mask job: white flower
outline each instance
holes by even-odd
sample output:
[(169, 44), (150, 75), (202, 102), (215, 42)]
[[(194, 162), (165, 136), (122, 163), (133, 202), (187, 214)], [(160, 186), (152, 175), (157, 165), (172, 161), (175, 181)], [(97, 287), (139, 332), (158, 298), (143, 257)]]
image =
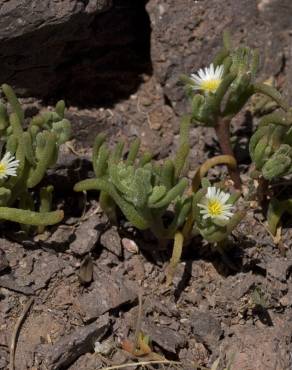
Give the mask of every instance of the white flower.
[(9, 152), (6, 152), (3, 158), (1, 159), (0, 164), (0, 179), (5, 179), (9, 176), (17, 176), (16, 171), (19, 165), (19, 160), (16, 160), (14, 156)]
[(232, 209), (233, 211), (233, 206), (230, 204), (226, 204), (231, 194), (226, 193), (215, 187), (208, 187), (207, 193), (203, 199), (202, 203), (198, 203), (198, 206), (203, 209), (199, 211), (203, 215), (203, 219), (211, 218), (212, 219), (216, 219), (221, 221), (225, 221), (229, 220), (229, 218), (233, 216)]
[(209, 68), (207, 66), (205, 69), (201, 69), (195, 74), (191, 74), (191, 78), (195, 84), (196, 85), (192, 88), (195, 90), (201, 90), (208, 93), (214, 93), (220, 85), (224, 71), (224, 67), (223, 65), (217, 66), (215, 69), (213, 64), (211, 64)]

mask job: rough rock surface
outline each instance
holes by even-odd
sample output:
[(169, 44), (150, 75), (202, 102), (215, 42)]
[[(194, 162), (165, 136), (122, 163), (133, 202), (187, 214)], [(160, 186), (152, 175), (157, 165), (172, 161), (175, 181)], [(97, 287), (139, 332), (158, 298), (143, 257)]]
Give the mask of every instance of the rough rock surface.
[(77, 358), (83, 354), (88, 352), (92, 350), (93, 345), (95, 341), (99, 340), (106, 332), (109, 326), (109, 318), (108, 314), (100, 317), (97, 321), (92, 323), (88, 325), (77, 329), (63, 338), (52, 346), (46, 346), (44, 352), (46, 354), (45, 358), (45, 362), (48, 369), (56, 370), (61, 369), (69, 365)]
[(84, 318), (85, 321), (90, 321), (111, 310), (117, 309), (122, 305), (132, 303), (137, 299), (137, 295), (136, 291), (137, 289), (136, 285), (127, 280), (123, 281), (120, 277), (114, 275), (110, 277), (105, 274), (101, 270), (97, 269), (96, 274), (96, 279), (91, 286), (91, 290), (83, 294), (76, 302), (76, 306), (78, 306), (81, 314)]
[(205, 344), (209, 347), (215, 344), (214, 343), (218, 344), (218, 341), (222, 333), (220, 322), (210, 314), (202, 311), (195, 310), (192, 314), (192, 331), (194, 335), (196, 340)]
[[(47, 0), (39, 2), (27, 0), (0, 0), (0, 61), (1, 65), (0, 82), (7, 82), (14, 85), (20, 93), (31, 96), (50, 97), (55, 94), (69, 97), (80, 102), (80, 96), (76, 93), (82, 88), (82, 97), (86, 102), (110, 100), (114, 90), (117, 97), (123, 94), (127, 96), (129, 90), (135, 89), (140, 80), (138, 74), (147, 68), (147, 64), (140, 56), (139, 43), (147, 33), (147, 16), (144, 10), (144, 2), (115, 1), (114, 7), (112, 0), (97, 0), (83, 1), (79, 0), (51, 1)], [(123, 74), (119, 68), (123, 64)], [(147, 55), (147, 49), (141, 52)], [(102, 90), (104, 94), (96, 94)], [(115, 83), (115, 88), (110, 84)]]
[(105, 11), (111, 5), (112, 1), (110, 0), (100, 0), (90, 1), (86, 6), (86, 1), (75, 0), (55, 1), (45, 0), (41, 2), (36, 2), (29, 0), (9, 0), (0, 0), (1, 11), (0, 30), (1, 39), (8, 39), (14, 37), (20, 36), (26, 33), (34, 32), (48, 26), (50, 26), (67, 22), (78, 13), (89, 13)]
[(289, 359), (288, 349), (284, 344), (290, 341), (289, 336), (291, 336), (291, 320), (280, 320), (276, 323), (275, 327), (264, 328), (264, 329), (246, 326), (236, 326), (230, 334), (231, 338), (228, 349), (223, 348), (226, 358), (230, 359), (233, 358), (232, 365), (232, 369), (246, 369), (261, 370), (266, 369), (285, 370), (291, 368), (291, 358)]
[(101, 216), (97, 214), (90, 217), (86, 220), (82, 222), (76, 231), (75, 235), (75, 239), (70, 246), (70, 250), (77, 255), (81, 256), (91, 251), (95, 246), (98, 240), (100, 235), (100, 231), (98, 229), (98, 225), (102, 224)]

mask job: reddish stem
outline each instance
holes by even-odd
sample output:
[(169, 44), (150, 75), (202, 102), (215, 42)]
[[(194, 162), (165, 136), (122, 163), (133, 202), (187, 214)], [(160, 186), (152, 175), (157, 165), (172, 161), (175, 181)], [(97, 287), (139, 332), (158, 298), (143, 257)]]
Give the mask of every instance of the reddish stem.
[[(228, 118), (219, 118), (218, 122), (216, 123), (215, 128), (216, 133), (221, 149), (222, 153), (226, 155), (230, 155), (234, 157), (234, 153), (231, 145), (230, 136), (230, 126), (231, 120)], [(239, 172), (238, 168), (235, 169), (231, 167), (228, 167), (229, 173), (230, 176), (234, 183), (235, 188), (240, 189), (241, 189), (241, 181)]]

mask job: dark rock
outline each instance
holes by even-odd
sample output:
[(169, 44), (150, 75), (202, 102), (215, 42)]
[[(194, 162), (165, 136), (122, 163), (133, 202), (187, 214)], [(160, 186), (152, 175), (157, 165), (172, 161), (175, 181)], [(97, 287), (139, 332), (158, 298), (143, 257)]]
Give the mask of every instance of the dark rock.
[(187, 364), (184, 366), (184, 370), (194, 370), (194, 365), (190, 365), (189, 367), (186, 365), (194, 363), (193, 362), (195, 358), (196, 359), (196, 363), (198, 363), (198, 365), (203, 365), (207, 363), (208, 361), (209, 354), (207, 350), (202, 343), (197, 343), (195, 339), (190, 339), (188, 347), (183, 349), (179, 352), (179, 357), (184, 364)]
[(143, 331), (149, 335), (152, 340), (165, 350), (172, 353), (176, 353), (178, 349), (183, 347), (185, 344), (187, 339), (176, 330), (174, 330), (166, 326), (158, 326), (152, 323), (148, 320), (145, 320), (142, 326)]
[(287, 275), (291, 266), (291, 262), (287, 259), (283, 258), (273, 258), (267, 263), (266, 267), (267, 273), (267, 277), (274, 279), (276, 279), (282, 282), (285, 282), (287, 278)]
[(112, 363), (117, 364), (122, 364), (128, 362), (129, 357), (128, 356), (127, 354), (121, 351), (115, 351), (111, 357)]
[(178, 318), (180, 316), (179, 311), (175, 303), (167, 300), (160, 297), (151, 297), (153, 298), (144, 304), (146, 305), (142, 308), (146, 315), (153, 313), (151, 312), (156, 312), (160, 315), (162, 315), (170, 317), (176, 317)]
[[(49, 97), (58, 93), (61, 97), (81, 102), (86, 105), (90, 102), (96, 104), (97, 100), (106, 101), (118, 97), (130, 95), (141, 81), (140, 74), (149, 70), (149, 38), (150, 28), (144, 2), (129, 2), (119, 5), (115, 0), (115, 7), (112, 0), (62, 0), (33, 2), (29, 0), (0, 0), (0, 45), (2, 51), (0, 57), (1, 66), (0, 79), (1, 83), (6, 82), (17, 88), (17, 92), (30, 96)], [(123, 64), (123, 74), (119, 73), (121, 64)], [(141, 47), (141, 42), (146, 47)]]
[(68, 369), (68, 370), (93, 369), (102, 369), (103, 365), (103, 363), (102, 359), (95, 354), (89, 353), (86, 354), (78, 358)]
[[(65, 23), (71, 19), (74, 15), (87, 11), (87, 7), (84, 6), (84, 2), (79, 0), (67, 0), (50, 2), (49, 0), (45, 0), (38, 4), (33, 3), (29, 0), (9, 0), (0, 0), (1, 10), (0, 33), (2, 40), (16, 37), (39, 30), (47, 26), (52, 26), (55, 24), (60, 24)], [(103, 11), (111, 5), (111, 0), (99, 0), (94, 2), (96, 5), (94, 11)], [(14, 21), (18, 18), (18, 22)]]
[(227, 301), (231, 296), (236, 302), (246, 294), (253, 290), (253, 288), (263, 280), (260, 276), (257, 276), (251, 273), (246, 274), (242, 273), (238, 273), (235, 277), (230, 276), (224, 283), (222, 289), (222, 295), (226, 296)]
[(80, 224), (75, 233), (76, 239), (72, 242), (70, 246), (70, 250), (75, 254), (80, 256), (90, 252), (95, 246), (100, 236), (100, 231), (98, 225), (102, 223), (102, 219), (99, 213), (91, 216), (85, 221)]
[(212, 315), (208, 312), (199, 311), (195, 309), (191, 316), (191, 322), (192, 332), (197, 340), (210, 347), (217, 343), (218, 345), (218, 341), (223, 332), (221, 328), (220, 322)]
[[(48, 246), (50, 248), (54, 247), (57, 250), (63, 250), (67, 249), (73, 237), (73, 227), (68, 226), (64, 225), (61, 225), (53, 232), (45, 242)], [(40, 242), (41, 244), (41, 240), (37, 240)], [(38, 238), (40, 237), (39, 235)]]
[(44, 345), (40, 352), (44, 354), (48, 351), (45, 357), (44, 361), (48, 369), (53, 370), (61, 369), (70, 365), (80, 356), (93, 350), (93, 346), (95, 341), (100, 339), (104, 336), (110, 325), (109, 315), (103, 315), (96, 321), (86, 326), (77, 328), (70, 334), (61, 339), (52, 346)]
[(0, 273), (5, 270), (9, 267), (9, 263), (6, 257), (5, 253), (1, 248), (0, 250)]
[(0, 238), (0, 244), (1, 248), (5, 253), (5, 257), (8, 261), (10, 266), (14, 266), (18, 264), (22, 259), (25, 253), (25, 251), (21, 244), (17, 243), (18, 242), (13, 242), (5, 238)]
[(135, 284), (130, 281), (124, 280), (117, 276), (113, 275), (110, 276), (100, 270), (91, 286), (91, 291), (82, 295), (76, 303), (78, 305), (85, 320), (92, 320), (109, 311), (120, 307), (121, 305), (133, 302), (137, 299), (137, 288)]
[(245, 274), (247, 275), (242, 274), (242, 278), (241, 280), (239, 275), (236, 283), (233, 287), (233, 297), (237, 300), (241, 298), (246, 294), (253, 288), (255, 287), (257, 280), (256, 276), (251, 273), (249, 274)]
[(220, 346), (220, 352), (225, 354), (226, 358), (231, 361), (231, 367), (235, 369), (246, 370), (251, 370), (273, 369), (278, 370), (289, 369), (291, 364), (291, 337), (292, 323), (290, 317), (290, 313), (284, 317), (279, 317), (277, 325), (267, 328), (257, 328), (254, 324), (236, 325), (232, 326), (232, 332), (221, 341)]
[(18, 285), (17, 280), (16, 282), (12, 275), (7, 275), (9, 276), (4, 276), (0, 277), (0, 287), (2, 287), (16, 292), (21, 293), (25, 295), (32, 295), (34, 294), (34, 290), (30, 287), (26, 286), (22, 286)]
[(125, 262), (125, 266), (127, 273), (127, 274), (131, 280), (137, 281), (141, 281), (145, 278), (145, 274), (144, 261), (139, 255), (133, 255), (132, 258)]
[[(83, 1), (77, 0), (67, 0), (63, 1), (59, 0), (52, 2), (48, 0), (35, 3), (28, 0), (0, 0), (0, 44), (5, 52), (1, 54), (1, 63), (3, 67), (0, 78), (2, 82), (5, 81), (21, 83), (21, 88), (28, 88), (33, 94), (48, 93), (57, 81), (54, 77), (55, 66), (64, 61), (64, 53), (66, 53), (66, 44), (76, 40), (81, 40), (88, 37), (88, 30), (87, 25), (93, 21), (95, 15), (85, 5)], [(111, 5), (111, 1), (107, 0), (95, 1), (96, 7), (95, 13), (105, 10)], [(38, 84), (34, 86), (38, 91), (33, 88), (33, 80), (39, 74)], [(48, 78), (45, 82), (45, 74)]]
[(36, 291), (42, 288), (44, 288), (55, 274), (64, 268), (64, 261), (56, 255), (52, 253), (46, 253), (37, 251), (27, 257), (25, 257), (14, 273), (17, 284), (25, 286), (30, 286)]
[(122, 255), (122, 249), (121, 238), (116, 228), (112, 227), (104, 232), (101, 236), (100, 241), (101, 245), (114, 254), (119, 257), (123, 256)]

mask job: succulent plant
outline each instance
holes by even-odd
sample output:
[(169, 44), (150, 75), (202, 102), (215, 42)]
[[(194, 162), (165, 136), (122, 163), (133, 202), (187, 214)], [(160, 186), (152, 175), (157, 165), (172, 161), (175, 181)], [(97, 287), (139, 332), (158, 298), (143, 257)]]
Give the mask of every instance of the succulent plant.
[[(243, 216), (242, 212), (224, 214), (225, 220), (220, 222), (220, 217), (215, 217), (215, 220), (205, 220), (199, 209), (200, 204), (207, 192), (207, 188), (198, 190), (198, 183), (210, 167), (219, 164), (228, 164), (232, 166), (236, 165), (234, 158), (226, 155), (213, 158), (199, 168), (190, 187), (187, 179), (181, 176), (189, 151), (189, 136), (190, 120), (187, 116), (182, 121), (180, 131), (180, 144), (174, 160), (168, 159), (159, 164), (152, 160), (152, 156), (148, 152), (138, 158), (140, 143), (138, 138), (131, 143), (127, 156), (124, 155), (124, 144), (120, 141), (111, 152), (105, 143), (105, 137), (102, 133), (96, 137), (93, 149), (93, 166), (95, 174), (95, 178), (81, 181), (74, 186), (75, 191), (99, 190), (99, 201), (102, 208), (112, 222), (118, 222), (117, 207), (121, 210), (126, 219), (134, 226), (141, 230), (150, 230), (160, 241), (164, 239), (174, 239), (172, 257), (166, 272), (167, 284), (171, 283), (177, 265), (180, 259), (184, 242), (192, 237), (193, 232), (200, 233), (209, 243), (218, 243), (227, 238)], [(227, 205), (223, 204), (223, 208), (232, 208), (239, 194), (226, 197)], [(206, 184), (207, 180), (202, 181)]]
[[(183, 195), (188, 183), (187, 179), (179, 178), (181, 166), (180, 157), (177, 161), (167, 160), (161, 165), (154, 163), (150, 154), (146, 153), (138, 159), (137, 158), (140, 143), (139, 139), (134, 140), (131, 145), (125, 160), (123, 160), (123, 143), (119, 142), (111, 153), (105, 143), (105, 135), (99, 134), (95, 141), (93, 153), (93, 165), (96, 178), (82, 181), (76, 184), (74, 188), (75, 191), (94, 190), (100, 190), (100, 203), (102, 207), (112, 221), (116, 221), (116, 205), (120, 209), (126, 218), (136, 227), (141, 230), (149, 229), (160, 239), (172, 239), (176, 231), (183, 223), (191, 207), (191, 199)], [(171, 207), (173, 210), (173, 217), (170, 223), (166, 227), (164, 222), (166, 211)]]
[(289, 175), (292, 171), (292, 119), (291, 112), (286, 113), (282, 112), (275, 112), (263, 117), (260, 121), (257, 129), (250, 140), (249, 147), (251, 158), (255, 165), (256, 169), (260, 171), (265, 179), (270, 181), (278, 177)]
[(193, 213), (195, 221), (193, 231), (195, 234), (199, 234), (210, 243), (219, 243), (228, 238), (228, 237), (244, 216), (244, 211), (235, 211), (235, 204), (240, 196), (239, 191), (232, 194), (228, 193), (216, 186), (211, 186), (210, 182), (205, 177), (202, 181), (202, 188), (194, 195), (193, 202)]
[(56, 163), (58, 156), (59, 146), (70, 138), (71, 130), (71, 126), (69, 121), (64, 117), (65, 105), (64, 101), (59, 101), (56, 106), (55, 111), (49, 111), (36, 116), (29, 120), (25, 118), (21, 105), (16, 96), (12, 88), (4, 83), (1, 87), (5, 100), (0, 102), (0, 125), (1, 145), (2, 153), (6, 153), (0, 163), (0, 218), (4, 220), (8, 220), (17, 222), (21, 224), (40, 226), (42, 231), (42, 226), (54, 224), (60, 221), (63, 217), (63, 211), (50, 211), (52, 187), (42, 188), (40, 191), (40, 198), (37, 203), (40, 203), (40, 211), (36, 212), (36, 199), (34, 199), (32, 190), (39, 184), (45, 175), (47, 169)]
[[(259, 56), (257, 50), (253, 50), (245, 46), (240, 46), (236, 48), (232, 48), (229, 34), (225, 31), (223, 39), (223, 48), (215, 57), (209, 68), (201, 69), (190, 77), (185, 76), (182, 78), (185, 84), (187, 93), (191, 100), (192, 120), (202, 125), (214, 127), (223, 154), (228, 155), (234, 155), (230, 139), (230, 127), (232, 118), (240, 111), (252, 95), (259, 93), (263, 94), (285, 110), (287, 110), (287, 106), (282, 99), (280, 93), (271, 85), (256, 82), (256, 77), (259, 61)], [(230, 175), (235, 185), (239, 190), (241, 186), (241, 181), (238, 169), (229, 168)]]
[(259, 55), (257, 50), (253, 50), (245, 46), (241, 46), (232, 48), (228, 33), (224, 33), (222, 50), (217, 54), (209, 68), (202, 69), (189, 77), (183, 76), (182, 78), (185, 83), (187, 93), (191, 99), (192, 109), (192, 118), (197, 122), (207, 126), (216, 126), (219, 119), (226, 117), (232, 117), (238, 113), (251, 96), (255, 93), (261, 93), (277, 102), (283, 109), (287, 109), (286, 104), (282, 101), (281, 94), (272, 86), (268, 84), (255, 82), (259, 63)]

